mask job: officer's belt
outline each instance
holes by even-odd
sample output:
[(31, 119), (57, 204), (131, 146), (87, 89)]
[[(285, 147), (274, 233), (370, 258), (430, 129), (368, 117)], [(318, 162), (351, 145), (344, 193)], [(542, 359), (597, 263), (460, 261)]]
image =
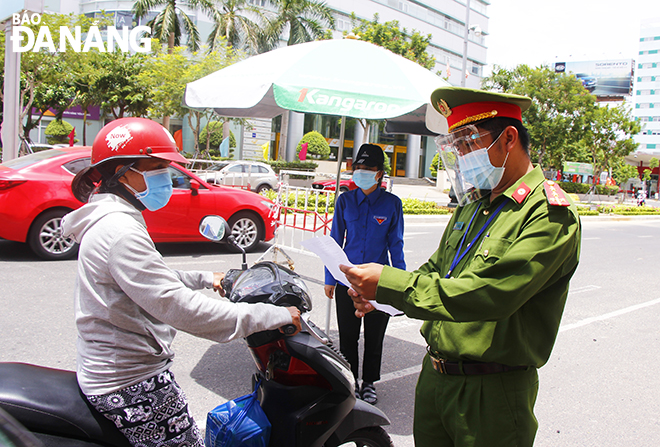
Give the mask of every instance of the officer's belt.
[(492, 362), (475, 362), (459, 361), (457, 362), (449, 361), (440, 357), (429, 348), (427, 350), (434, 369), (441, 374), (454, 375), (482, 375), (500, 373), (527, 369), (529, 366), (509, 366)]

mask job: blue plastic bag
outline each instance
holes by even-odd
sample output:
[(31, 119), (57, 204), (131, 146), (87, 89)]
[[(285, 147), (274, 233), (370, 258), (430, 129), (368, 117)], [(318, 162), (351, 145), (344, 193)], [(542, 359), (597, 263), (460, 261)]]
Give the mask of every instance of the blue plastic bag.
[(267, 447), (269, 442), (271, 426), (257, 399), (257, 391), (261, 382), (258, 382), (253, 393), (238, 398), (221, 405), (209, 412), (207, 416), (205, 443), (206, 447), (235, 447), (239, 446), (250, 447)]

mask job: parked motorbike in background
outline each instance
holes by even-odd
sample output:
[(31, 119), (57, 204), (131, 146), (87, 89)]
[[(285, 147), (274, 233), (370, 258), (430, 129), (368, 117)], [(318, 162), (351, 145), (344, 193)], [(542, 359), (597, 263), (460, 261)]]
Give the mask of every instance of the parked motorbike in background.
[[(284, 335), (296, 332), (292, 324), (284, 329), (258, 332), (245, 339), (257, 367), (252, 386), (260, 379), (259, 400), (272, 426), (269, 447), (334, 447), (342, 445), (353, 445), (369, 447), (392, 447), (391, 439), (381, 426), (390, 424), (387, 416), (375, 407), (355, 398), (353, 377), (349, 365), (325, 333), (306, 316), (312, 307), (309, 291), (303, 280), (293, 271), (272, 262), (261, 262), (248, 269), (244, 250), (242, 269), (228, 271), (222, 284), (230, 301), (253, 303), (260, 302), (283, 306), (296, 306), (301, 312), (302, 331), (292, 336)], [(78, 387), (75, 371), (66, 371), (19, 363), (0, 363), (0, 407), (29, 430), (44, 446), (129, 446), (128, 442), (111, 421), (100, 415), (91, 407)], [(219, 216), (207, 216), (200, 226), (200, 233), (209, 239), (218, 242), (231, 240), (228, 224)]]

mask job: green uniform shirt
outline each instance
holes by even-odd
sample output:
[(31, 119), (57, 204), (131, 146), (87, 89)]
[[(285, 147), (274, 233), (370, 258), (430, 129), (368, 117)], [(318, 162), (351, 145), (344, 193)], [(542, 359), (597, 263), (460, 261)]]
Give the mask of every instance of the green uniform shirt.
[[(570, 206), (551, 205), (545, 189), (542, 171), (538, 166), (491, 203), (490, 196), (457, 209), (444, 232), (438, 249), (430, 260), (413, 273), (385, 266), (379, 281), (376, 296), (378, 302), (393, 305), (410, 317), (425, 320), (421, 330), (431, 349), (450, 360), (496, 362), (511, 366), (525, 365), (539, 367), (547, 362), (556, 337), (568, 292), (569, 282), (578, 265), (581, 235), (581, 226), (575, 205), (569, 200)], [(464, 243), (464, 248), (475, 236), (503, 200), (507, 203), (453, 271), (450, 278), (445, 278), (471, 218), (475, 216)]]

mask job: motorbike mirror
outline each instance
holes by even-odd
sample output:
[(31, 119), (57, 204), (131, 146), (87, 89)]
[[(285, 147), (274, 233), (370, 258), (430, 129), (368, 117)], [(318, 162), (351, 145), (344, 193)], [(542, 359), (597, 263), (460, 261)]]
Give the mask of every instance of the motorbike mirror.
[(215, 215), (210, 215), (205, 217), (204, 217), (200, 224), (199, 229), (200, 234), (211, 241), (218, 242), (222, 242), (231, 234), (231, 230), (227, 222), (222, 217)]

